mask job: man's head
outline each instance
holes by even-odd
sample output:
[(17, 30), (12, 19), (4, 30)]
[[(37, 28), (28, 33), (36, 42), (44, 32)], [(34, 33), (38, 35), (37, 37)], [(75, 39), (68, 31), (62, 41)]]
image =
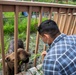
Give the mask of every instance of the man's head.
[(56, 23), (52, 20), (47, 20), (43, 21), (40, 25), (39, 24), (38, 31), (44, 43), (46, 43), (50, 45), (53, 41), (60, 33), (60, 32)]

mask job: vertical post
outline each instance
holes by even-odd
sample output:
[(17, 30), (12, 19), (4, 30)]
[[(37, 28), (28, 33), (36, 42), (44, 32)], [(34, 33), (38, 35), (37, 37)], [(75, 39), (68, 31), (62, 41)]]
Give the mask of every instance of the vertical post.
[(64, 28), (66, 19), (66, 15), (64, 14), (61, 15), (62, 17), (61, 25), (60, 30), (62, 34)]
[(68, 23), (67, 27), (68, 26), (67, 34), (69, 34), (72, 21), (74, 12), (74, 9), (72, 9), (72, 11), (69, 16), (70, 16)]
[(53, 8), (51, 8), (49, 12), (48, 20), (49, 19), (53, 18), (52, 17)]
[(74, 34), (74, 32), (76, 25), (75, 27), (76, 23), (76, 17), (75, 19), (76, 16), (74, 14), (73, 16), (70, 29), (69, 32), (70, 35)]
[(65, 26), (64, 30), (65, 28), (64, 33), (68, 34), (69, 30), (69, 28), (73, 15), (74, 11), (73, 9), (71, 13), (69, 13), (70, 8), (69, 10), (68, 8), (68, 12), (67, 16), (68, 14), (67, 19), (65, 25)]
[(60, 15), (61, 11), (61, 8), (58, 9), (58, 14), (57, 23), (60, 30), (60, 26), (61, 18), (61, 13)]
[(66, 35), (66, 33), (67, 27), (66, 29), (68, 17), (69, 11), (69, 9), (67, 9), (65, 20), (64, 29), (63, 27), (63, 31)]
[(75, 23), (75, 27), (73, 31), (73, 34), (76, 34), (76, 15), (75, 17), (75, 21), (74, 21)]
[(29, 44), (30, 32), (30, 27), (31, 19), (32, 7), (30, 5), (28, 13), (28, 18), (27, 27), (27, 31), (26, 44), (26, 51), (29, 51)]
[(5, 66), (5, 58), (4, 45), (4, 39), (3, 26), (3, 17), (2, 10), (2, 6), (0, 4), (0, 46), (2, 53), (2, 58), (3, 70), (3, 75), (6, 75)]
[(53, 20), (57, 23), (58, 14), (56, 13), (54, 13), (54, 19)]
[[(39, 33), (37, 32), (36, 42), (35, 53), (36, 55), (38, 51), (39, 39)], [(42, 20), (43, 7), (41, 7), (41, 9), (39, 13), (39, 19), (38, 26), (39, 26)], [(36, 66), (36, 57), (34, 60), (34, 66)]]
[(18, 66), (17, 61), (17, 54), (18, 42), (18, 6), (15, 6), (15, 13), (14, 26), (14, 48), (15, 56), (14, 69), (16, 75), (17, 73), (17, 64)]

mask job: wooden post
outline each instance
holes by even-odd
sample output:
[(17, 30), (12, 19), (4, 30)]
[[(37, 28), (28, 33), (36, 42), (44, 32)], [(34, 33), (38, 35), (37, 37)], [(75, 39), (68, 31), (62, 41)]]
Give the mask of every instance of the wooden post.
[[(38, 51), (39, 39), (39, 33), (37, 32), (36, 42), (35, 53), (36, 55)], [(41, 7), (41, 9), (39, 13), (39, 18), (38, 27), (42, 21), (42, 19), (43, 7)], [(34, 66), (36, 66), (36, 57), (34, 60)]]
[(71, 9), (67, 9), (65, 20), (65, 22), (63, 30), (64, 33), (67, 34), (67, 25), (68, 21), (67, 23), (68, 19), (69, 10)]
[(17, 74), (18, 71), (16, 70), (18, 69), (17, 64), (18, 66), (17, 61), (17, 55), (18, 43), (18, 6), (16, 6), (15, 9), (15, 13), (14, 26), (14, 48), (15, 56), (14, 69), (15, 74)]
[(30, 24), (31, 20), (32, 7), (29, 7), (28, 16), (27, 28), (27, 32), (26, 43), (26, 51), (29, 51), (29, 45), (30, 33), (30, 26), (31, 22)]
[(3, 75), (6, 75), (5, 62), (5, 58), (4, 45), (4, 39), (3, 26), (3, 17), (2, 10), (2, 6), (0, 4), (0, 46), (2, 53), (2, 60), (3, 68), (2, 66), (3, 71)]

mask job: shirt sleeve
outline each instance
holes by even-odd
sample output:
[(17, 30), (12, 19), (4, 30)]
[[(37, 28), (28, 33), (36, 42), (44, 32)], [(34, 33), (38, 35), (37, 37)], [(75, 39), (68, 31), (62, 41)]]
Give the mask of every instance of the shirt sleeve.
[(57, 63), (55, 59), (44, 59), (43, 64), (43, 75), (61, 75), (58, 68)]

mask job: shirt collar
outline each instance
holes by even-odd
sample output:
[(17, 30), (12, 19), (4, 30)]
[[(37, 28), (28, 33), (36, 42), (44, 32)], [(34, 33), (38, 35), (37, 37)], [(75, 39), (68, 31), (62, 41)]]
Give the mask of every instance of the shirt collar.
[(60, 35), (55, 38), (55, 39), (49, 47), (49, 49), (46, 51), (49, 52), (50, 48), (51, 48), (60, 40), (64, 38), (66, 35), (67, 34), (61, 33)]

